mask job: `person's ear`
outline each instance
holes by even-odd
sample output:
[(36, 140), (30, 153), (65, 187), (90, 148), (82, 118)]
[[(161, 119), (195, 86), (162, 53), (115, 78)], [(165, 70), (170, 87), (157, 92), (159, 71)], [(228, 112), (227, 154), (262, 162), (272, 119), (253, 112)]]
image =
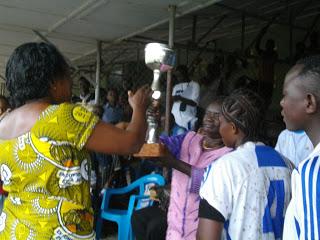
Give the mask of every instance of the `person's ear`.
[(306, 100), (305, 98), (306, 104), (306, 113), (311, 114), (315, 113), (317, 110), (317, 108), (318, 106), (316, 97), (313, 94), (309, 93), (306, 96)]
[(230, 122), (231, 128), (232, 133), (235, 135), (237, 134), (239, 130), (238, 129), (234, 123), (232, 122)]

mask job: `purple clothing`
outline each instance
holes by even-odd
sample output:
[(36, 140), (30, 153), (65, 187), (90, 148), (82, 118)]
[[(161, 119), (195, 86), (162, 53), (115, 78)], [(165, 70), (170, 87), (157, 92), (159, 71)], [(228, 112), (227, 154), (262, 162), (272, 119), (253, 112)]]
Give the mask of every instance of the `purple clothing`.
[(190, 193), (200, 194), (199, 193), (200, 189), (202, 180), (203, 180), (203, 177), (205, 170), (206, 169), (202, 168), (192, 167), (191, 172), (191, 182)]
[(203, 150), (202, 145), (203, 136), (191, 131), (185, 135), (167, 138), (162, 138), (161, 141), (167, 146), (169, 150), (176, 158), (188, 163), (193, 166), (192, 171), (191, 178), (185, 174), (173, 169), (172, 175), (170, 203), (168, 213), (168, 227), (166, 237), (167, 240), (196, 240), (196, 233), (198, 225), (198, 211), (200, 199), (199, 194), (198, 194), (201, 182), (203, 177), (204, 169), (214, 161), (231, 150), (230, 148), (225, 147), (215, 150)]
[(187, 133), (182, 133), (184, 134), (176, 135), (171, 137), (165, 136), (160, 136), (160, 141), (167, 147), (170, 152), (176, 159), (180, 159), (180, 154), (182, 146), (182, 144)]

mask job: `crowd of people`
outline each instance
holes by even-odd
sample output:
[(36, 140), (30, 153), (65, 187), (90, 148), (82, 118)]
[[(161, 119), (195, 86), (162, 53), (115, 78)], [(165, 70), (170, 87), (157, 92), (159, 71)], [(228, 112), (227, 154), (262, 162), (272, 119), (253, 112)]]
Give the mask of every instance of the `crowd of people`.
[(146, 163), (149, 172), (156, 171), (161, 173), (164, 166), (171, 171), (166, 177), (167, 185), (155, 188), (158, 198), (155, 205), (134, 211), (130, 221), (136, 240), (151, 240), (276, 239), (320, 239), (320, 214), (318, 200), (319, 192), (320, 144), (320, 55), (310, 54), (308, 48), (297, 53), (297, 60), (284, 78), (283, 97), (280, 103), (285, 130), (270, 134), (267, 118), (274, 88), (274, 65), (278, 58), (274, 41), (268, 39), (265, 50), (260, 49), (260, 42), (267, 29), (263, 29), (257, 38), (256, 49), (261, 61), (259, 74), (255, 75), (245, 68), (245, 60), (232, 53), (224, 59), (217, 57), (208, 65), (206, 77), (194, 79), (188, 66), (178, 65), (173, 72), (175, 83), (172, 93), (172, 125), (170, 134), (159, 134), (159, 141), (167, 150), (165, 155), (150, 164), (147, 159), (134, 161), (132, 155), (139, 151), (148, 137), (148, 119), (152, 118), (161, 131), (163, 123), (163, 110), (155, 99), (150, 106), (151, 92), (150, 87), (143, 86), (134, 91), (128, 91), (126, 97), (116, 88), (101, 89), (98, 107), (90, 88), (90, 82), (83, 78), (79, 80), (79, 96), (72, 94), (72, 80), (69, 67), (63, 56), (53, 45), (45, 43), (26, 43), (16, 48), (8, 60), (6, 68), (6, 86), (10, 97), (0, 96), (0, 174), (3, 189), (0, 193), (0, 239), (95, 239), (94, 225), (99, 209), (99, 200), (106, 188), (129, 184), (134, 179), (142, 176), (141, 166)]

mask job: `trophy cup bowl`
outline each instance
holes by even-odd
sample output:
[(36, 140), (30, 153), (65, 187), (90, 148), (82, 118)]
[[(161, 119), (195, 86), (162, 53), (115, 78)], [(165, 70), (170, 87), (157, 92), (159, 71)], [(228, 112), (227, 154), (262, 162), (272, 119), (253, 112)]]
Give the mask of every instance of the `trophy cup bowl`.
[(157, 43), (150, 43), (146, 45), (145, 50), (145, 62), (148, 67), (152, 70), (160, 70), (161, 72), (165, 72), (174, 67), (175, 63), (175, 55), (174, 51), (167, 46), (168, 45)]
[[(153, 92), (152, 97), (153, 99), (157, 100), (161, 97), (160, 80), (160, 75), (162, 72), (166, 72), (174, 67), (176, 58), (174, 51), (164, 44), (156, 43), (148, 43), (145, 48), (145, 63), (153, 72), (154, 77), (151, 86)], [(139, 153), (135, 154), (136, 157), (157, 157), (165, 155), (165, 148), (159, 143), (159, 123), (155, 117), (147, 114), (148, 129), (147, 131), (146, 142), (143, 146)], [(151, 113), (153, 110), (151, 107)]]
[(154, 92), (156, 91), (160, 91), (160, 82), (159, 80), (161, 71), (162, 72), (166, 72), (174, 67), (175, 61), (175, 55), (174, 51), (167, 46), (168, 45), (157, 43), (150, 43), (146, 45), (145, 50), (145, 62), (148, 67), (152, 70), (153, 70), (154, 76), (151, 88)]

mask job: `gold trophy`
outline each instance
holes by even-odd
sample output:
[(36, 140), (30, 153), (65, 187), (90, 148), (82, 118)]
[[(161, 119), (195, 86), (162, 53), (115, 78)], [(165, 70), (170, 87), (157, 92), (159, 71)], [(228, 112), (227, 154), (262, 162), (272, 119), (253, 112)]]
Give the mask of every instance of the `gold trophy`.
[[(153, 100), (159, 100), (161, 97), (160, 81), (160, 77), (161, 73), (166, 72), (174, 67), (176, 58), (174, 51), (164, 44), (156, 43), (148, 43), (145, 48), (145, 62), (148, 67), (152, 70), (154, 75), (153, 80), (151, 87), (153, 92), (152, 96)], [(154, 113), (156, 110), (152, 104), (147, 111), (147, 118), (148, 128), (146, 138), (146, 142), (143, 146), (139, 153), (134, 156), (141, 157), (156, 157), (164, 155), (164, 150), (163, 146), (159, 142), (159, 122), (157, 118)]]

